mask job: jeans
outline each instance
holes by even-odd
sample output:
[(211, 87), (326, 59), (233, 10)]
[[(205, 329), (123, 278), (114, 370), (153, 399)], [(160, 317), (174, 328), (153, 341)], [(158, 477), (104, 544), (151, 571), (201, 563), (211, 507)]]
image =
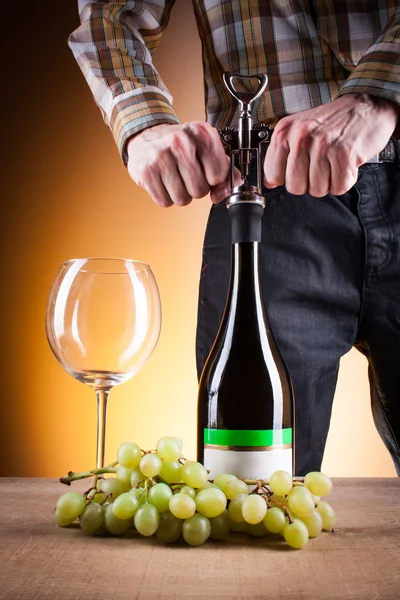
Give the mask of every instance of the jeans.
[[(296, 475), (303, 475), (310, 471), (320, 470), (328, 432), (340, 358), (354, 346), (368, 359), (372, 411), (375, 424), (400, 476), (400, 166), (398, 162), (366, 164), (360, 168), (357, 184), (345, 195), (316, 198), (308, 194), (297, 196), (291, 194), (282, 186), (272, 190), (264, 190), (266, 199), (260, 257), (263, 294), (269, 320), (275, 339), (286, 364), (294, 387), (296, 440), (295, 453)], [(205, 235), (200, 281), (196, 346), (197, 369), (199, 377), (216, 335), (225, 305), (230, 273), (230, 226), (228, 212), (224, 203), (212, 206)]]

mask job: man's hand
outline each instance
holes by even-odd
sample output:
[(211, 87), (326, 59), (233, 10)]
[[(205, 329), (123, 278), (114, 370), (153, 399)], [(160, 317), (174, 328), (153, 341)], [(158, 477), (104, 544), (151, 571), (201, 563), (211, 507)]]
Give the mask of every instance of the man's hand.
[(290, 193), (300, 195), (307, 192), (316, 197), (323, 197), (329, 192), (335, 195), (345, 194), (356, 182), (359, 167), (385, 147), (396, 126), (399, 115), (399, 108), (393, 102), (363, 94), (349, 94), (335, 100), (328, 104), (283, 118), (276, 126), (266, 154), (264, 169), (266, 187), (273, 188), (284, 184)]
[(155, 203), (163, 207), (168, 207), (174, 205), (185, 206), (194, 199), (203, 198), (211, 189), (211, 200), (216, 204), (229, 194), (229, 163), (216, 129), (204, 122), (190, 122), (184, 124), (170, 125), (166, 124), (158, 125), (145, 130), (132, 138), (127, 144), (129, 174), (136, 184), (146, 189)]

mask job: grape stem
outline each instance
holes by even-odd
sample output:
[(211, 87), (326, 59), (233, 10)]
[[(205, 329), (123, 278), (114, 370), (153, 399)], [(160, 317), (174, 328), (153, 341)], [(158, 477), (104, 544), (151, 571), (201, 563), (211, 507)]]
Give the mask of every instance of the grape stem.
[[(259, 488), (264, 487), (269, 485), (269, 480), (254, 480), (240, 479), (245, 483), (248, 485), (253, 485), (258, 487)], [(303, 485), (304, 483), (304, 478), (293, 478), (293, 485)]]
[(73, 471), (69, 471), (66, 476), (60, 478), (59, 480), (60, 482), (69, 486), (72, 481), (82, 480), (83, 479), (108, 473), (116, 473), (117, 469), (114, 467), (118, 464), (117, 460), (108, 466), (101, 468), (79, 473), (74, 473)]

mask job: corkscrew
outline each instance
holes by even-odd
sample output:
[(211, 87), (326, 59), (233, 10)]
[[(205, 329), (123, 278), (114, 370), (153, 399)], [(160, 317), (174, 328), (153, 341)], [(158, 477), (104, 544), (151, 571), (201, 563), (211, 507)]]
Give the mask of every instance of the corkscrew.
[[(262, 159), (265, 155), (267, 145), (270, 140), (272, 128), (268, 125), (263, 123), (253, 124), (251, 113), (253, 103), (260, 97), (265, 90), (268, 80), (267, 75), (243, 75), (239, 73), (225, 72), (222, 78), (228, 90), (239, 103), (240, 111), (238, 129), (227, 127), (219, 131), (221, 140), (230, 159), (230, 183), (231, 193), (227, 200), (227, 208), (234, 204), (249, 202), (265, 206), (265, 201), (261, 191)], [(257, 80), (259, 85), (255, 92), (239, 91), (234, 87), (234, 80)], [(249, 180), (250, 168), (255, 159), (256, 165), (257, 185), (252, 185)], [(238, 186), (234, 186), (234, 173), (235, 165), (239, 169), (243, 183)]]

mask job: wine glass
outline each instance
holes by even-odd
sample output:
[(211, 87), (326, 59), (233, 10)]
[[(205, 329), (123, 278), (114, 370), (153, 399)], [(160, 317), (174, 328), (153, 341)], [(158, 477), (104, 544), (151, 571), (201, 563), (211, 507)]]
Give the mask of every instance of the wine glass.
[(161, 327), (161, 303), (156, 281), (149, 265), (135, 260), (112, 258), (82, 258), (65, 261), (61, 266), (55, 278), (48, 299), (46, 314), (46, 333), (51, 349), (62, 366), (74, 377), (95, 390), (97, 399), (97, 439), (96, 468), (104, 467), (107, 402), (110, 389), (114, 386), (128, 380), (144, 366), (157, 344)]

